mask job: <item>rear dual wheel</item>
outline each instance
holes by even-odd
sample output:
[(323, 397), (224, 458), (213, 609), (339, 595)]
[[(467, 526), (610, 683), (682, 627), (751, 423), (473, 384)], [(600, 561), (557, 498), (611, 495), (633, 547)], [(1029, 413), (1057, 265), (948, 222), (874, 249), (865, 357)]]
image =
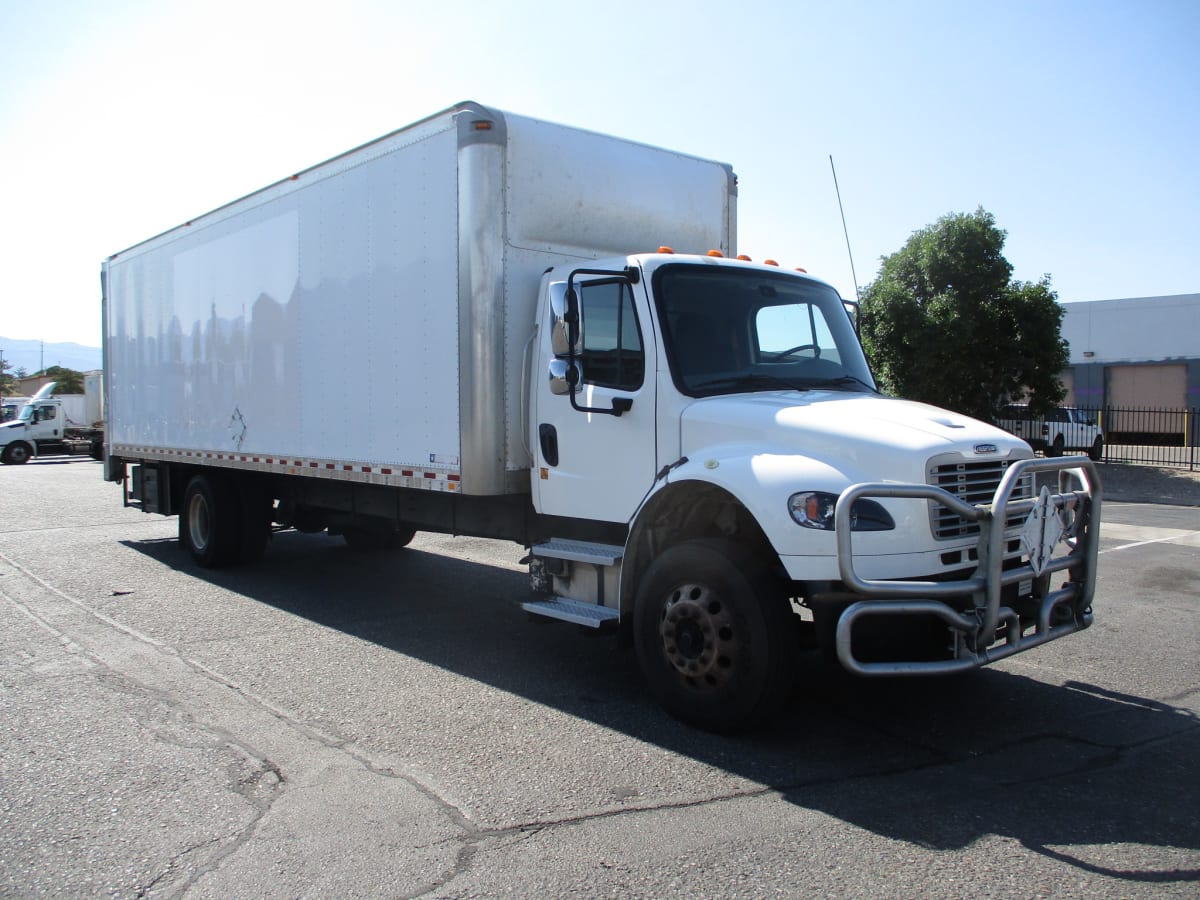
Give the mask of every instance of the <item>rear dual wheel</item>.
[(213, 473), (201, 473), (192, 477), (187, 486), (179, 516), (179, 541), (199, 565), (206, 568), (217, 568), (239, 562), (254, 562), (263, 555), (270, 533), (270, 500), (258, 487), (247, 483), (237, 484), (233, 478)]
[(373, 521), (365, 519), (343, 530), (343, 537), (349, 547), (356, 552), (376, 552), (403, 548), (411, 542), (415, 535), (415, 529), (397, 526), (388, 520)]

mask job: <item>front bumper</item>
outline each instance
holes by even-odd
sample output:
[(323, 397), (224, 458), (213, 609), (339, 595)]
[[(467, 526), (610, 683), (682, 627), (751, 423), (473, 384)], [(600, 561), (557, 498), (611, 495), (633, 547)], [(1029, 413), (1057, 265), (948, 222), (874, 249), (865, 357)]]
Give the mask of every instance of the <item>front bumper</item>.
[[(1094, 464), (1084, 457), (1021, 460), (1009, 468), (989, 503), (972, 505), (940, 488), (928, 485), (858, 484), (844, 490), (837, 503), (835, 518), (839, 574), (846, 590), (861, 598), (841, 611), (836, 628), (836, 649), (839, 660), (846, 669), (864, 676), (950, 673), (981, 666), (1086, 628), (1092, 623), (1091, 604), (1095, 589), (1102, 490)], [(949, 581), (875, 580), (860, 577), (855, 566), (850, 510), (859, 497), (925, 499), (949, 508), (963, 518), (978, 523), (977, 566), (970, 576)], [(940, 623), (946, 630), (945, 658), (859, 659), (855, 647), (855, 627), (875, 617)], [(1013, 493), (1024, 474), (1057, 475), (1057, 491), (1044, 487), (1036, 497), (1013, 499)], [(1014, 561), (1005, 549), (1014, 536), (1004, 525), (1014, 516), (1025, 516), (1020, 558)]]

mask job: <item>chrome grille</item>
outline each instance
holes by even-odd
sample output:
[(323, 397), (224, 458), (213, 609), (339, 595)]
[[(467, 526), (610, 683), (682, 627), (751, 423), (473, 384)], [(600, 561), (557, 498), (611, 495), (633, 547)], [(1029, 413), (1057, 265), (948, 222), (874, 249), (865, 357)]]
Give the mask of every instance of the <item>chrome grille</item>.
[[(990, 502), (1008, 467), (1019, 459), (998, 459), (976, 462), (964, 462), (957, 456), (931, 459), (928, 469), (928, 483), (943, 489), (972, 505)], [(943, 540), (977, 535), (980, 529), (978, 523), (964, 520), (947, 507), (930, 502), (931, 527), (935, 538)], [(1022, 477), (1013, 494), (1013, 498), (1033, 497), (1033, 474), (1028, 474)], [(1007, 527), (1021, 525), (1022, 516), (1009, 518)]]

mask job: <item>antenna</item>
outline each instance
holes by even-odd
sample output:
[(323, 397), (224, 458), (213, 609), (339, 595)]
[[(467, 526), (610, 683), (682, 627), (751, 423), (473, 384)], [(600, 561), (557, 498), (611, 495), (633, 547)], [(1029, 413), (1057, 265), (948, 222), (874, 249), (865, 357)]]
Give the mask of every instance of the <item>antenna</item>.
[(839, 211), (841, 216), (854, 285), (856, 301), (860, 301), (859, 290), (848, 233), (836, 172), (832, 155), (830, 157), (831, 168), (839, 205)]

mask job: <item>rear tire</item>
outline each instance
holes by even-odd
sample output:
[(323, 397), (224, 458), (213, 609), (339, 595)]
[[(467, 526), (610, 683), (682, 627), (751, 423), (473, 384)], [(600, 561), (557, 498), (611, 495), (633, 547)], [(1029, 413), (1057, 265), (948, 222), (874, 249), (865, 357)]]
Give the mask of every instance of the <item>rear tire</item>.
[(760, 723), (777, 711), (790, 693), (794, 680), (796, 647), (789, 606), (780, 592), (771, 591), (768, 578), (747, 578), (753, 567), (736, 565), (720, 546), (695, 540), (666, 550), (648, 569), (637, 592), (634, 613), (634, 638), (640, 665), (653, 695), (673, 716), (704, 729), (720, 732), (738, 731)]
[(266, 550), (270, 538), (273, 515), (273, 501), (255, 482), (244, 478), (238, 485), (240, 521), (240, 541), (238, 551), (238, 561), (245, 563), (253, 563), (261, 560)]
[(1090, 460), (1100, 462), (1103, 457), (1104, 441), (1102, 436), (1097, 436), (1088, 453)]
[(399, 549), (408, 545), (415, 536), (415, 529), (398, 526), (387, 520), (377, 522), (363, 522), (343, 529), (343, 538), (352, 550), (365, 553)]
[(1054, 440), (1052, 444), (1046, 451), (1046, 456), (1056, 458), (1064, 455), (1065, 447), (1065, 442), (1063, 437), (1060, 433)]
[(236, 561), (240, 553), (242, 534), (242, 511), (240, 502), (229, 480), (222, 476), (211, 474), (197, 474), (188, 482), (179, 519), (179, 541), (199, 566), (206, 568), (218, 568)]

